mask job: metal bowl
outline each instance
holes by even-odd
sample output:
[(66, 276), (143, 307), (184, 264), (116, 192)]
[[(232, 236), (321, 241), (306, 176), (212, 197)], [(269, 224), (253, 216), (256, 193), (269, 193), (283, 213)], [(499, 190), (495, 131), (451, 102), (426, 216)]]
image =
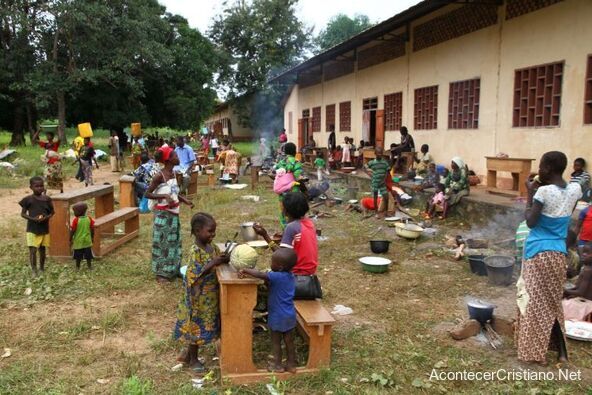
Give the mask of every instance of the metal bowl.
[(377, 273), (382, 273), (387, 271), (392, 261), (388, 259), (380, 257), (374, 257), (370, 256), (368, 257), (364, 257), (359, 259), (359, 261), (362, 265), (363, 270), (368, 272)]
[(401, 223), (396, 223), (395, 228), (396, 234), (401, 237), (409, 239), (416, 239), (420, 237), (423, 233), (424, 229), (418, 225)]

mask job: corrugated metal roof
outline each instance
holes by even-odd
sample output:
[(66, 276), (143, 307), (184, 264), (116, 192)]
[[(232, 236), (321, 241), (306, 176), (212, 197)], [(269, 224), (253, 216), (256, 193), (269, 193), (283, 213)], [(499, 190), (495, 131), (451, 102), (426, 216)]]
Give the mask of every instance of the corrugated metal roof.
[(319, 65), (327, 61), (330, 61), (363, 45), (379, 38), (399, 28), (404, 26), (410, 22), (437, 10), (449, 4), (457, 2), (455, 0), (425, 0), (384, 21), (329, 49), (278, 75), (271, 78), (268, 82), (274, 82), (293, 74)]

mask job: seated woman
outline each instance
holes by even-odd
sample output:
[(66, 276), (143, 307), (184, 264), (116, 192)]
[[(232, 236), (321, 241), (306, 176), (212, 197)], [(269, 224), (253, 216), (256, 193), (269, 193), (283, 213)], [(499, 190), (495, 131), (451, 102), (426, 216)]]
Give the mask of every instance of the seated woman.
[[(296, 278), (296, 291), (295, 298), (300, 299), (321, 298), (320, 285), (316, 276), (316, 272), (318, 265), (318, 249), (316, 229), (312, 220), (306, 217), (309, 207), (306, 197), (300, 192), (288, 192), (283, 195), (282, 205), (284, 214), (288, 222), (279, 245), (272, 240), (266, 230), (259, 224), (254, 225), (255, 232), (264, 238), (269, 245), (271, 249), (275, 251), (279, 248), (293, 248), (297, 255), (297, 262), (292, 271)], [(313, 282), (314, 287), (318, 287), (318, 293), (312, 295), (302, 293), (303, 289), (299, 286), (304, 282)]]
[(141, 165), (131, 174), (135, 177), (134, 187), (138, 203), (143, 197), (145, 193), (150, 185), (155, 174), (159, 172), (159, 167), (149, 156), (147, 152), (142, 152), (141, 157)]
[(469, 195), (468, 170), (463, 160), (459, 157), (453, 157), (451, 164), (451, 170), (445, 179), (444, 183), (446, 188), (445, 192), (446, 196), (446, 200), (443, 205), (443, 211), (441, 219), (445, 219), (448, 214), (448, 210), (453, 206), (459, 203), (462, 198)]

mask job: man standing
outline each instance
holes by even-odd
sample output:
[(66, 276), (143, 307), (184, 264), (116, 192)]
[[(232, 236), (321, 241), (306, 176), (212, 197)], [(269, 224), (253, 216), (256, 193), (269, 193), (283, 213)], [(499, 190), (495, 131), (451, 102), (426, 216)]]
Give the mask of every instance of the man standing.
[(119, 139), (116, 131), (112, 129), (110, 139), (109, 137), (110, 158), (111, 172), (118, 172), (121, 170), (119, 165), (120, 157), (120, 152)]
[(190, 181), (191, 174), (196, 162), (196, 158), (193, 150), (189, 145), (185, 145), (185, 141), (183, 136), (177, 137), (177, 142), (175, 150), (179, 159), (179, 165), (175, 166), (173, 170), (177, 173), (179, 173), (182, 175), (183, 179), (182, 185), (180, 187), (182, 194), (186, 194)]

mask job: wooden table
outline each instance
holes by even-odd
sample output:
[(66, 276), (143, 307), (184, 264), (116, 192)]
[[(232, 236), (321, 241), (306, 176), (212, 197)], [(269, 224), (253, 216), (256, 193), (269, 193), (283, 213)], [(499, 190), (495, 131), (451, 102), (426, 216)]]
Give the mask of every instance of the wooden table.
[(49, 226), (50, 230), (51, 244), (49, 250), (49, 256), (56, 257), (71, 257), (71, 253), (69, 236), (70, 222), (70, 208), (73, 204), (95, 198), (95, 204), (94, 215), (95, 219), (110, 213), (114, 212), (114, 189), (112, 185), (95, 185), (92, 186), (54, 195), (51, 196), (54, 206), (55, 214), (50, 220)]
[[(536, 159), (520, 158), (510, 158), (486, 157), (487, 177), (487, 191), (491, 193), (505, 194), (512, 196), (526, 196), (527, 192), (525, 183), (531, 172), (531, 168), (532, 162)], [(512, 189), (502, 189), (497, 187), (497, 171), (512, 173), (513, 183)]]
[[(294, 375), (290, 373), (271, 373), (266, 370), (258, 369), (253, 362), (252, 356), (253, 340), (253, 310), (256, 306), (257, 296), (257, 286), (264, 281), (250, 277), (239, 278), (236, 270), (229, 265), (221, 265), (216, 268), (217, 277), (220, 285), (221, 338), (220, 345), (220, 370), (222, 379), (228, 379), (237, 385), (265, 380), (272, 376), (283, 379)], [(313, 370), (302, 368), (297, 368), (298, 373), (312, 372)]]

